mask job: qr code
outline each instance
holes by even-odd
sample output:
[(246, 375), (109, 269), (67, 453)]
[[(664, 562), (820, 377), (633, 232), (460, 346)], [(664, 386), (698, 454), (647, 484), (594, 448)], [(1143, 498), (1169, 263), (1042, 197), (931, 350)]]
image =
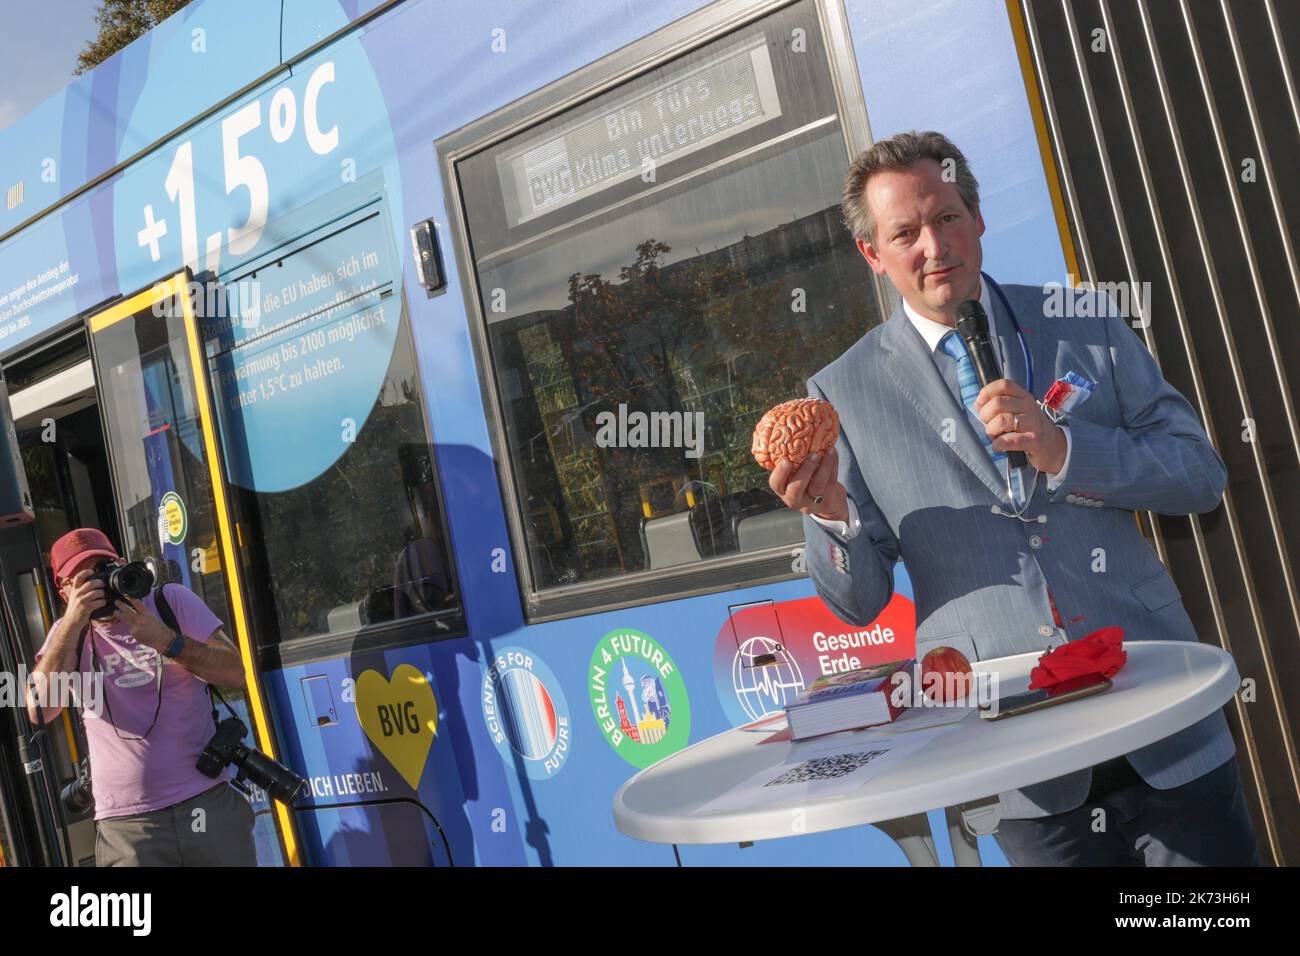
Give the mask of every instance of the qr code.
[(801, 783), (832, 779), (843, 776), (858, 769), (877, 757), (888, 753), (889, 751), (873, 750), (869, 751), (839, 754), (832, 756), (814, 758), (802, 763), (776, 778), (768, 782), (765, 786)]

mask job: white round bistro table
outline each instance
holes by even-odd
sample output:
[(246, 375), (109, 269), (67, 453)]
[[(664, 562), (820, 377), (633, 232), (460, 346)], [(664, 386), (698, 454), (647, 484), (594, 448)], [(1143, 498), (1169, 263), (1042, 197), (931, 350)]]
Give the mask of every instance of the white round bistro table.
[[(821, 799), (774, 799), (758, 808), (737, 811), (700, 809), (760, 772), (787, 764), (812, 743), (876, 736), (881, 727), (804, 741), (760, 743), (771, 734), (737, 727), (686, 748), (635, 774), (616, 792), (612, 804), (616, 826), (624, 834), (644, 841), (673, 844), (746, 843), (792, 836), (792, 810), (801, 809), (799, 832), (807, 834), (871, 823), (896, 841), (912, 865), (939, 865), (926, 812), (945, 807), (956, 865), (980, 865), (975, 837), (961, 825), (961, 807), (990, 809), (1000, 792), (1048, 780), (1120, 756), (1168, 736), (1210, 715), (1231, 699), (1241, 683), (1232, 656), (1214, 645), (1187, 641), (1126, 641), (1127, 660), (1105, 693), (994, 721), (970, 713), (949, 731), (856, 788)], [(997, 672), (999, 697), (1024, 691), (1040, 653), (971, 662), (975, 671)]]

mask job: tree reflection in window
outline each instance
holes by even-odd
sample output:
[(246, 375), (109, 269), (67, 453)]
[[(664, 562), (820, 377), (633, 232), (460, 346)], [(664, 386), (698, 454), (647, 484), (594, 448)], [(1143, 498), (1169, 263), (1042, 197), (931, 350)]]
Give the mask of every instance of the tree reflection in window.
[[(642, 528), (670, 515), (684, 515), (673, 532), (690, 538), (677, 553), (701, 559), (739, 552), (742, 522), (782, 507), (750, 453), (753, 428), (765, 410), (779, 402), (806, 394), (805, 380), (871, 327), (875, 311), (857, 254), (838, 219), (838, 207), (830, 206), (804, 221), (782, 226), (723, 249), (665, 263), (672, 245), (652, 237), (635, 243), (632, 263), (619, 268), (617, 280), (578, 271), (567, 276), (568, 306), (493, 323), (493, 353), (507, 386), (506, 420), (526, 517), (526, 536), (539, 587), (590, 581), (651, 568), (654, 542)], [(703, 453), (695, 459), (683, 447), (601, 447), (601, 412), (617, 416), (622, 405), (627, 419), (635, 413), (704, 413)], [(806, 304), (809, 280), (817, 281), (816, 311), (797, 311), (800, 300)], [(796, 520), (782, 526), (790, 543), (803, 539)], [(784, 247), (784, 257), (773, 256), (774, 246)]]

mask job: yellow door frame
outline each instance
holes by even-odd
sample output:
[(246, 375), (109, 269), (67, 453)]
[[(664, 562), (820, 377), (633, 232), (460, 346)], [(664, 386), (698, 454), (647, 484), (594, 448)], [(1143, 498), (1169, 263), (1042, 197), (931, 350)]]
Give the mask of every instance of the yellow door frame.
[[(187, 351), (192, 368), (202, 436), (209, 469), (221, 551), (221, 565), (226, 575), (230, 595), (232, 623), (244, 668), (247, 694), (259, 749), (273, 759), (278, 759), (265, 702), (265, 694), (258, 675), (234, 538), (235, 532), (227, 498), (215, 421), (198, 326), (189, 293), (193, 279), (188, 268), (90, 317), (89, 325), (92, 336), (121, 320), (152, 310), (159, 303), (173, 297), (178, 298), (184, 325)], [(289, 808), (279, 800), (271, 800), (286, 861), (291, 867), (302, 864), (294, 820)]]

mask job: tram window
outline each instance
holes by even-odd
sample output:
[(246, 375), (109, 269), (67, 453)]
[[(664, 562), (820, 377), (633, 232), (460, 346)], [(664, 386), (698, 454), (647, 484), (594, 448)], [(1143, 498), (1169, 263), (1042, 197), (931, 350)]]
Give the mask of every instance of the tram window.
[[(299, 640), (357, 633), (370, 627), (424, 617), (421, 639), (464, 633), (464, 621), (414, 355), (404, 295), (395, 280), (401, 274), (383, 216), (372, 207), (279, 249), (223, 280), (228, 289), (243, 281), (258, 282), (263, 305), (255, 327), (244, 329), (219, 321), (207, 329), (210, 379), (215, 383), (231, 491), (256, 634), (262, 648)], [(275, 306), (275, 296), (295, 287), (299, 297)]]
[[(189, 561), (190, 554), (215, 549), (219, 518), (213, 502), (211, 475), (202, 440), (201, 418), (179, 300), (168, 297), (129, 314), (113, 315), (113, 308), (90, 318), (98, 401), (117, 508), (119, 538), (113, 542), (123, 557), (150, 563), (160, 581), (177, 581), (188, 587), (228, 626), (232, 621), (225, 582), (210, 564)], [(167, 514), (179, 518), (173, 529)]]
[[(45, 549), (65, 533), (77, 527), (94, 527), (103, 530), (113, 542), (120, 540), (113, 504), (112, 489), (100, 420), (92, 398), (90, 405), (71, 412), (59, 411), (56, 420), (49, 409), (41, 409), (17, 424), (17, 434), (35, 510), (38, 539)], [(42, 554), (48, 566), (47, 550)]]
[(534, 590), (623, 579), (667, 568), (684, 579), (719, 558), (743, 568), (737, 557), (803, 542), (801, 518), (781, 505), (750, 453), (753, 427), (771, 405), (806, 394), (805, 380), (881, 320), (871, 279), (840, 218), (839, 196), (848, 156), (815, 7), (804, 1), (757, 21), (456, 163), (500, 415)]

